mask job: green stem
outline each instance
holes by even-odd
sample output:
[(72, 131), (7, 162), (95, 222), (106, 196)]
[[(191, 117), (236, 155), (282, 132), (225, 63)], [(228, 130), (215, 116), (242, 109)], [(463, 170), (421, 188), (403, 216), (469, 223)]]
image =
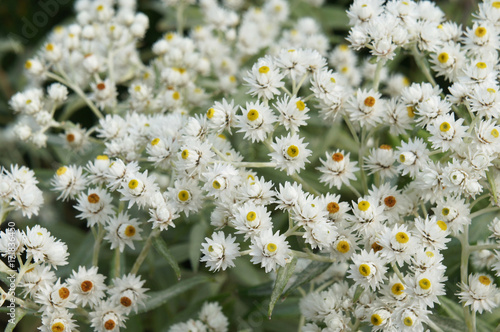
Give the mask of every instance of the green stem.
[(177, 33), (180, 35), (178, 36), (183, 36), (184, 24), (184, 8), (185, 6), (184, 1), (180, 1), (180, 2), (177, 7), (176, 15), (177, 27)]
[(120, 251), (118, 246), (115, 250), (114, 261), (114, 276), (115, 278), (119, 278), (121, 276), (120, 265), (120, 260), (121, 256)]
[(345, 115), (344, 114), (343, 118), (353, 138), (358, 145), (360, 144), (360, 141), (356, 131), (354, 127), (349, 118)]
[(495, 250), (500, 249), (500, 244), (496, 243), (487, 243), (489, 244), (485, 244), (473, 245), (469, 246), (469, 250), (471, 251), (488, 250)]
[(485, 208), (481, 210), (479, 210), (469, 215), (470, 219), (473, 219), (483, 214), (489, 213), (490, 212), (494, 212), (500, 210), (500, 207), (496, 206), (498, 207), (491, 207)]
[(99, 257), (100, 247), (105, 233), (103, 225), (100, 223), (98, 223), (98, 229), (97, 234), (94, 230), (95, 241), (94, 244), (93, 252), (92, 263), (93, 266), (97, 266)]
[(423, 73), (424, 75), (427, 79), (433, 86), (437, 85), (430, 71), (429, 65), (428, 65), (423, 56), (418, 50), (415, 44), (412, 48), (412, 53), (417, 65)]
[(380, 78), (382, 69), (386, 61), (384, 60), (379, 59), (379, 61), (377, 62), (374, 79), (373, 84), (373, 89), (374, 91), (378, 91), (380, 82)]
[(490, 171), (487, 171), (486, 174), (488, 182), (489, 183), (491, 192), (493, 196), (493, 198), (495, 205), (498, 205), (498, 200), (496, 192), (496, 187), (494, 179), (493, 179), (491, 174)]
[(358, 156), (358, 160), (360, 171), (361, 178), (361, 182), (364, 194), (367, 195), (368, 193), (368, 187), (366, 174), (364, 168), (364, 152), (366, 141), (365, 133), (364, 128), (361, 128), (361, 142), (359, 147)]
[(299, 82), (294, 88), (292, 92), (293, 96), (296, 96), (301, 87), (308, 75), (307, 72), (306, 75), (305, 73)]
[(406, 284), (404, 280), (404, 277), (400, 271), (398, 267), (395, 263), (396, 262), (391, 262), (391, 266), (394, 271), (400, 280), (403, 284)]
[(311, 253), (305, 253), (300, 251), (292, 250), (291, 250), (294, 256), (298, 258), (304, 258), (316, 261), (325, 262), (329, 262), (331, 263), (335, 261), (336, 260), (329, 258), (331, 257), (319, 255)]
[[(469, 247), (469, 226), (468, 224), (464, 226), (464, 231), (462, 235), (459, 239), (461, 243), (462, 248), (461, 253), (461, 264), (460, 269), (461, 283), (465, 285), (468, 283), (468, 264), (470, 252)], [(464, 317), (466, 325), (469, 331), (473, 331), (474, 329), (472, 325), (472, 320), (470, 312), (468, 306), (464, 306), (463, 309)]]
[(143, 248), (136, 260), (130, 272), (130, 273), (135, 274), (138, 272), (140, 267), (144, 261), (148, 254), (151, 247), (153, 238), (157, 237), (160, 233), (160, 230), (157, 228), (151, 232), (145, 243)]
[(296, 173), (295, 173), (290, 176), (295, 180), (295, 181), (301, 184), (304, 188), (306, 190), (318, 196), (320, 196), (320, 193), (307, 182), (303, 179)]

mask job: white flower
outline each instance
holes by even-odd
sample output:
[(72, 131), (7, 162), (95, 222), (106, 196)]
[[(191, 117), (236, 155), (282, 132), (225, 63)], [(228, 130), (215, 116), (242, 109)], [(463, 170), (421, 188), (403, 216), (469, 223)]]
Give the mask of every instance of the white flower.
[(243, 115), (236, 115), (237, 122), (236, 127), (241, 128), (237, 131), (244, 133), (244, 138), (250, 138), (252, 142), (259, 142), (264, 140), (274, 129), (274, 124), (277, 119), (271, 108), (264, 103), (256, 101), (258, 102), (247, 102), (245, 108), (241, 107)]
[(74, 297), (74, 302), (83, 306), (89, 304), (91, 308), (98, 304), (105, 295), (106, 286), (104, 282), (106, 277), (98, 273), (98, 269), (94, 266), (87, 270), (85, 267), (79, 265), (78, 272), (73, 269), (71, 277), (66, 280)]
[(445, 114), (438, 117), (427, 126), (427, 130), (431, 133), (431, 137), (429, 139), (434, 149), (439, 149), (443, 152), (450, 150), (455, 151), (459, 148), (460, 144), (463, 144), (463, 140), (466, 136), (466, 131), (468, 127), (462, 125), (464, 119), (455, 120), (454, 114)]
[(280, 115), (278, 120), (285, 128), (293, 133), (298, 131), (300, 126), (304, 126), (307, 125), (306, 121), (310, 118), (308, 114), (309, 109), (306, 105), (300, 98), (296, 97), (289, 98), (287, 95), (282, 99), (278, 99), (274, 106), (278, 111)]
[(134, 218), (130, 218), (126, 211), (121, 211), (117, 216), (113, 217), (108, 220), (108, 224), (105, 228), (107, 232), (104, 239), (108, 240), (111, 244), (111, 249), (118, 248), (122, 253), (126, 245), (130, 247), (130, 248), (134, 249), (134, 240), (136, 241), (141, 239), (140, 232), (142, 231), (139, 226), (139, 222)]
[(51, 270), (50, 266), (44, 265), (37, 265), (30, 271), (25, 273), (22, 278), (20, 282), (20, 286), (25, 288), (23, 292), (24, 295), (29, 295), (33, 298), (40, 290), (40, 289), (49, 287), (56, 282), (56, 277), (55, 273)]
[(64, 265), (68, 264), (67, 259), (69, 255), (66, 244), (52, 236), (48, 230), (38, 225), (34, 225), (31, 229), (28, 226), (22, 234), (23, 238), (23, 242), (26, 247), (27, 255), (27, 259), (32, 258), (35, 263), (40, 261), (51, 265), (55, 268), (60, 265)]
[(264, 268), (266, 273), (276, 270), (276, 265), (283, 266), (287, 263), (291, 255), (288, 243), (284, 235), (280, 235), (278, 230), (274, 235), (271, 228), (262, 232), (257, 236), (252, 239), (252, 243), (250, 247), (251, 251), (250, 254), (252, 257), (251, 262), (255, 264), (260, 264)]
[(378, 123), (382, 121), (383, 112), (385, 101), (381, 97), (381, 93), (371, 90), (364, 90), (358, 89), (356, 95), (347, 100), (346, 107), (346, 112), (354, 123), (359, 123), (361, 127), (368, 128), (372, 128)]
[(246, 240), (251, 237), (257, 236), (264, 231), (272, 228), (271, 213), (267, 211), (266, 207), (261, 205), (257, 205), (251, 202), (247, 202), (241, 206), (237, 208), (234, 218), (233, 224), (235, 229), (237, 230), (236, 234), (244, 234), (244, 239)]
[(219, 198), (223, 195), (227, 195), (231, 196), (235, 188), (241, 182), (238, 171), (231, 164), (216, 163), (212, 167), (208, 168), (207, 172), (203, 173), (202, 175), (206, 182), (202, 189), (207, 191), (209, 195), (214, 197)]
[(484, 311), (492, 312), (490, 311), (498, 306), (498, 302), (497, 297), (499, 293), (498, 289), (494, 283), (494, 281), (489, 275), (471, 274), (469, 277), (469, 284), (460, 284), (461, 291), (458, 294), (461, 303), (464, 303), (464, 306), (471, 306), (471, 310), (481, 313)]
[(112, 202), (112, 198), (105, 189), (97, 188), (87, 190), (87, 194), (81, 192), (77, 200), (77, 204), (73, 207), (82, 213), (76, 216), (81, 219), (87, 219), (87, 226), (91, 227), (99, 223), (104, 225), (110, 216), (110, 215), (114, 214)]
[(68, 166), (63, 166), (59, 168), (54, 176), (51, 181), (51, 185), (53, 186), (55, 191), (61, 192), (58, 198), (64, 200), (65, 202), (68, 198), (72, 198), (85, 188), (86, 184), (86, 178), (82, 174), (82, 168), (74, 165)]
[(173, 187), (168, 188), (168, 196), (176, 211), (183, 212), (188, 217), (191, 211), (196, 212), (203, 206), (203, 199), (202, 190), (198, 187), (197, 181), (190, 179), (175, 180)]
[(303, 143), (303, 138), (301, 138), (297, 135), (292, 135), (288, 134), (286, 137), (276, 138), (276, 142), (271, 143), (271, 147), (275, 151), (269, 154), (273, 161), (277, 163), (276, 169), (285, 170), (289, 176), (295, 173), (293, 172), (298, 172), (305, 167), (305, 163), (308, 162), (307, 158), (311, 155), (311, 151), (305, 147), (309, 144), (307, 143)]
[(447, 248), (446, 243), (452, 240), (448, 237), (449, 233), (448, 226), (444, 221), (436, 219), (436, 216), (431, 216), (433, 217), (423, 219), (419, 217), (415, 219), (414, 223), (417, 231), (415, 235), (419, 238), (419, 242), (426, 248), (433, 250), (443, 250)]
[(228, 324), (229, 326), (228, 320), (224, 314), (223, 314), (221, 306), (216, 302), (205, 302), (199, 314), (200, 320), (205, 323), (208, 327), (210, 331), (217, 332), (226, 332), (228, 329)]
[(394, 165), (395, 158), (394, 155), (394, 151), (390, 145), (383, 144), (378, 148), (371, 150), (369, 155), (365, 157), (365, 161), (364, 168), (368, 170), (368, 174), (378, 173), (382, 179), (395, 177), (394, 176), (398, 174)]
[(379, 237), (378, 244), (382, 246), (381, 255), (391, 262), (396, 261), (401, 268), (406, 263), (410, 263), (413, 254), (419, 246), (417, 240), (412, 233), (408, 231), (406, 225), (396, 225), (392, 230), (386, 227)]
[(417, 272), (414, 277), (407, 278), (408, 286), (408, 293), (414, 297), (421, 304), (433, 308), (435, 303), (439, 303), (438, 296), (445, 295), (444, 282), (448, 279), (438, 270), (434, 269), (430, 269), (426, 271), (421, 273)]
[(417, 138), (411, 141), (410, 139), (408, 143), (402, 142), (401, 147), (398, 147), (398, 157), (399, 164), (397, 168), (403, 175), (409, 174), (411, 177), (415, 178), (418, 172), (426, 166), (430, 160), (428, 153), (427, 147), (423, 139)]
[(234, 99), (229, 104), (224, 98), (221, 103), (216, 101), (212, 107), (206, 112), (207, 122), (208, 127), (216, 132), (216, 133), (221, 134), (224, 130), (228, 130), (229, 133), (231, 133), (231, 128), (236, 125), (236, 113), (237, 107), (234, 106)]
[(136, 202), (139, 208), (150, 205), (151, 200), (154, 194), (159, 190), (158, 186), (155, 182), (155, 176), (148, 176), (148, 172), (147, 170), (142, 173), (129, 174), (125, 181), (122, 183), (122, 187), (118, 190), (123, 196), (120, 200), (129, 202), (128, 206), (129, 210)]
[(85, 168), (88, 173), (87, 177), (90, 183), (95, 184), (99, 184), (101, 185), (105, 183), (107, 177), (106, 176), (111, 162), (107, 155), (98, 155), (93, 162), (89, 160)]
[(59, 331), (68, 332), (77, 331), (77, 326), (72, 318), (73, 314), (66, 309), (60, 308), (54, 312), (46, 311), (42, 314), (42, 325), (38, 329), (42, 332), (50, 332)]
[(125, 327), (125, 322), (127, 318), (122, 308), (117, 306), (109, 300), (105, 302), (103, 300), (95, 309), (95, 310), (89, 313), (91, 324), (95, 332), (118, 332), (121, 327)]
[(284, 75), (280, 73), (270, 58), (260, 58), (252, 67), (251, 71), (247, 71), (247, 77), (243, 78), (250, 88), (249, 92), (252, 96), (256, 96), (260, 99), (272, 99), (274, 95), (278, 95), (281, 93), (279, 89), (284, 86), (284, 82), (282, 80)]
[(35, 296), (35, 301), (41, 305), (44, 312), (51, 313), (60, 311), (64, 309), (74, 308), (77, 306), (73, 303), (75, 296), (68, 287), (66, 283), (61, 283), (59, 278), (56, 283), (47, 285), (39, 290), (39, 291)]
[(240, 255), (239, 250), (239, 244), (235, 242), (236, 238), (229, 235), (226, 238), (224, 233), (222, 231), (212, 234), (212, 238), (205, 238), (206, 243), (202, 243), (202, 250), (203, 255), (200, 260), (202, 262), (207, 262), (206, 264), (210, 271), (218, 272), (221, 268), (223, 271), (230, 267), (234, 267), (234, 259)]
[(144, 306), (144, 302), (148, 296), (144, 293), (149, 289), (143, 287), (145, 280), (141, 280), (141, 277), (130, 273), (119, 278), (113, 278), (113, 286), (108, 291), (111, 303), (114, 303), (122, 309), (127, 315), (132, 309), (137, 313), (139, 306)]
[(359, 285), (365, 288), (370, 287), (373, 292), (379, 289), (384, 279), (386, 279), (385, 274), (387, 270), (386, 266), (387, 262), (380, 256), (379, 252), (375, 253), (372, 249), (369, 253), (363, 249), (360, 254), (354, 254), (352, 257), (353, 264), (351, 264), (348, 273), (351, 274), (347, 277), (354, 280), (355, 284)]
[(337, 189), (341, 188), (342, 184), (349, 185), (350, 180), (356, 180), (354, 173), (358, 171), (357, 162), (353, 161), (350, 161), (350, 153), (345, 154), (345, 151), (337, 150), (332, 154), (327, 153), (329, 152), (325, 152), (326, 160), (320, 159), (323, 166), (317, 168), (321, 173), (320, 182), (327, 184), (330, 189), (334, 185)]

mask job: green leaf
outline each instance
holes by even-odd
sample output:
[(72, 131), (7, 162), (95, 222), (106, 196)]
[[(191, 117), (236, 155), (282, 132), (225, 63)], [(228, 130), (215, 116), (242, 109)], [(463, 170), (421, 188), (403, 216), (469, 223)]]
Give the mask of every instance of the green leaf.
[(161, 291), (154, 292), (148, 293), (149, 297), (147, 301), (145, 306), (141, 307), (137, 313), (137, 314), (141, 314), (152, 310), (161, 306), (174, 297), (200, 284), (208, 282), (213, 280), (212, 278), (199, 276), (184, 280), (179, 282), (173, 286)]
[(291, 261), (283, 267), (280, 267), (277, 273), (277, 275), (271, 298), (269, 305), (268, 314), (269, 318), (271, 318), (272, 312), (277, 301), (281, 296), (290, 278), (293, 274), (297, 262), (297, 258), (293, 257)]
[(463, 307), (457, 303), (450, 299), (444, 296), (439, 296), (440, 305), (441, 307), (452, 319), (460, 321), (461, 321), (462, 326), (464, 323), (463, 314)]
[(304, 284), (308, 283), (310, 281), (314, 278), (321, 274), (328, 269), (331, 265), (331, 263), (323, 262), (313, 261), (302, 271), (296, 275), (296, 278), (287, 290), (284, 296), (287, 296), (296, 289)]
[(12, 332), (21, 319), (26, 315), (26, 311), (22, 309), (18, 308), (16, 308), (15, 312), (15, 316), (11, 318), (13, 318), (13, 324), (9, 319), (9, 322), (6, 327), (4, 331), (7, 332)]
[(198, 271), (200, 257), (201, 255), (201, 244), (204, 240), (205, 234), (207, 227), (206, 223), (204, 221), (200, 221), (193, 227), (190, 233), (189, 240), (189, 252), (190, 262), (194, 272)]
[(465, 326), (465, 324), (463, 321), (447, 317), (431, 314), (430, 316), (430, 320), (444, 331), (463, 331)]
[(179, 281), (181, 278), (181, 273), (180, 268), (177, 262), (174, 257), (169, 250), (164, 240), (160, 237), (157, 237), (153, 239), (153, 245), (157, 252), (162, 255), (172, 268), (174, 271)]

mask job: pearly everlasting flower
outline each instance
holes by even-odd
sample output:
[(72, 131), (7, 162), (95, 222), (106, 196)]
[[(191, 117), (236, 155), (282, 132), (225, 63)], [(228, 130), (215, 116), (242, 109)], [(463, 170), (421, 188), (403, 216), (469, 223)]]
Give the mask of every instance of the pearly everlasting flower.
[(444, 152), (450, 150), (454, 151), (458, 149), (460, 144), (463, 144), (463, 140), (466, 136), (467, 125), (462, 127), (463, 119), (455, 120), (453, 113), (439, 116), (429, 124), (428, 129), (432, 136), (429, 139), (434, 149), (440, 149)]
[(418, 171), (423, 169), (428, 163), (429, 159), (428, 155), (428, 151), (425, 143), (421, 138), (417, 138), (411, 141), (410, 139), (408, 143), (402, 142), (402, 146), (398, 148), (398, 155), (397, 159), (400, 163), (397, 168), (403, 175), (409, 174), (414, 179)]
[(31, 229), (28, 226), (22, 234), (24, 246), (26, 247), (27, 257), (29, 259), (33, 259), (34, 263), (41, 262), (51, 265), (55, 268), (58, 266), (68, 264), (67, 259), (69, 255), (66, 244), (52, 236), (48, 230), (38, 225), (34, 225)]
[(60, 192), (58, 199), (65, 201), (69, 198), (73, 198), (81, 191), (85, 188), (86, 180), (85, 176), (82, 173), (82, 168), (78, 166), (71, 165), (69, 166), (63, 166), (58, 169), (51, 182), (51, 184), (54, 188), (54, 190)]
[(134, 218), (130, 218), (126, 211), (122, 211), (116, 216), (109, 219), (108, 223), (105, 227), (107, 232), (103, 239), (110, 241), (111, 245), (111, 249), (118, 248), (122, 253), (126, 245), (130, 247), (130, 248), (134, 249), (134, 241), (140, 240), (141, 238), (140, 234), (142, 230), (139, 226), (139, 222)]
[(55, 284), (50, 284), (45, 287), (40, 289), (38, 293), (36, 294), (35, 301), (40, 304), (44, 312), (51, 313), (62, 311), (66, 309), (74, 308), (77, 306), (72, 302), (74, 302), (75, 296), (66, 283), (61, 283), (59, 278)]
[(231, 128), (236, 125), (236, 113), (237, 107), (234, 106), (234, 100), (231, 100), (231, 102), (225, 101), (227, 100), (223, 98), (222, 103), (216, 101), (212, 107), (207, 110), (206, 114), (209, 129), (210, 128), (220, 135), (224, 130), (228, 130), (231, 134)]
[(42, 325), (38, 329), (42, 332), (47, 332), (60, 331), (69, 332), (77, 330), (77, 326), (74, 319), (72, 319), (73, 315), (66, 309), (62, 308), (58, 310), (53, 312), (45, 312), (42, 316)]
[(457, 294), (460, 298), (460, 302), (465, 304), (463, 306), (471, 306), (471, 310), (481, 313), (484, 311), (492, 312), (490, 311), (498, 306), (498, 301), (497, 299), (499, 291), (491, 277), (487, 275), (471, 274), (469, 277), (469, 283), (467, 284), (462, 283), (460, 286), (461, 291)]
[(445, 294), (444, 283), (447, 279), (439, 270), (430, 269), (422, 273), (418, 272), (412, 277), (408, 277), (408, 290), (409, 294), (415, 298), (417, 302), (428, 307), (433, 308), (435, 303), (439, 303), (438, 296)]
[(387, 262), (381, 257), (379, 253), (375, 253), (372, 249), (369, 253), (363, 249), (360, 254), (354, 254), (352, 257), (352, 264), (351, 264), (348, 272), (349, 274), (348, 278), (353, 279), (356, 285), (360, 285), (366, 289), (369, 287), (373, 291), (379, 289), (384, 279), (386, 279), (385, 274), (387, 270), (386, 266)]
[(112, 302), (108, 300), (107, 302), (101, 301), (99, 304), (89, 315), (90, 317), (91, 327), (93, 327), (95, 332), (118, 332), (121, 327), (125, 327), (125, 322), (127, 318), (122, 308), (117, 306)]
[(223, 271), (230, 267), (234, 267), (234, 259), (240, 255), (239, 250), (239, 244), (235, 242), (236, 238), (228, 234), (227, 238), (223, 232), (214, 232), (211, 239), (209, 238), (205, 238), (206, 243), (202, 244), (202, 250), (203, 255), (200, 260), (201, 262), (205, 262), (210, 271), (218, 272), (221, 268)]
[(386, 227), (379, 236), (378, 243), (383, 248), (380, 252), (381, 256), (385, 257), (388, 261), (392, 262), (396, 261), (399, 266), (403, 266), (404, 263), (410, 263), (413, 254), (419, 246), (417, 239), (412, 233), (408, 231), (405, 225), (395, 226), (392, 230)]
[(322, 174), (320, 177), (320, 182), (326, 183), (330, 187), (335, 186), (339, 190), (343, 184), (348, 185), (350, 184), (350, 180), (355, 180), (356, 176), (353, 174), (358, 171), (357, 162), (353, 161), (350, 161), (350, 153), (345, 154), (345, 152), (343, 151), (338, 150), (332, 154), (325, 152), (326, 160), (320, 159), (323, 166), (317, 168)]
[(364, 90), (358, 89), (356, 96), (348, 100), (346, 106), (346, 112), (352, 121), (360, 124), (361, 127), (368, 128), (374, 127), (377, 123), (381, 122), (383, 114), (384, 104), (385, 100), (381, 99), (381, 94), (372, 90)]
[(113, 278), (113, 286), (108, 289), (108, 292), (110, 296), (110, 301), (116, 305), (127, 314), (133, 310), (137, 313), (139, 307), (145, 305), (144, 301), (149, 296), (144, 293), (149, 289), (143, 287), (145, 280), (141, 280), (141, 277), (131, 273), (118, 278)]
[(158, 191), (158, 187), (155, 181), (155, 176), (148, 176), (148, 172), (147, 169), (144, 173), (140, 173), (130, 174), (126, 180), (122, 183), (122, 187), (118, 190), (123, 196), (120, 200), (129, 202), (128, 206), (129, 210), (136, 202), (139, 208), (149, 205), (153, 195)]
[(447, 236), (451, 233), (448, 229), (448, 225), (442, 220), (437, 220), (436, 215), (431, 217), (426, 217), (425, 219), (418, 217), (415, 220), (415, 226), (416, 230), (415, 235), (419, 240), (420, 243), (426, 248), (433, 250), (442, 250), (446, 249), (446, 243), (452, 240)]
[(303, 143), (303, 138), (301, 138), (297, 135), (291, 135), (289, 133), (286, 137), (276, 138), (276, 142), (271, 143), (271, 147), (275, 151), (269, 154), (274, 162), (278, 165), (275, 167), (286, 171), (289, 176), (296, 172), (298, 173), (301, 169), (305, 168), (305, 163), (308, 162), (307, 158), (311, 155), (311, 151), (306, 148), (309, 143)]
[(292, 132), (297, 132), (300, 126), (303, 126), (307, 124), (306, 121), (310, 118), (307, 114), (309, 110), (305, 103), (301, 99), (296, 97), (290, 98), (286, 95), (282, 100), (278, 99), (274, 107), (279, 111), (279, 117), (278, 121), (283, 124), (286, 129)]
[(247, 102), (245, 108), (241, 108), (243, 115), (236, 115), (237, 122), (236, 126), (241, 129), (237, 131), (244, 133), (244, 138), (250, 138), (252, 142), (259, 142), (264, 140), (274, 129), (274, 124), (277, 119), (271, 108), (264, 103), (260, 102)]
[(272, 228), (271, 213), (267, 211), (266, 207), (261, 205), (257, 205), (251, 202), (247, 202), (237, 209), (234, 215), (234, 219), (233, 223), (234, 227), (237, 231), (236, 234), (244, 234), (245, 240), (257, 236), (262, 233), (262, 232)]
[(284, 266), (290, 258), (291, 254), (288, 243), (284, 235), (280, 235), (278, 230), (275, 234), (272, 233), (272, 229), (268, 229), (252, 239), (250, 256), (252, 256), (251, 262), (255, 264), (259, 264), (264, 268), (266, 273), (268, 273), (275, 270), (277, 265)]
[(364, 168), (368, 170), (368, 174), (373, 174), (375, 173), (380, 174), (380, 178), (390, 178), (394, 177), (397, 173), (396, 169), (394, 166), (395, 157), (394, 156), (394, 151), (390, 145), (383, 144), (378, 148), (371, 150), (369, 156), (365, 157), (365, 161)]
[(114, 214), (112, 202), (112, 198), (105, 189), (96, 188), (88, 190), (87, 194), (81, 192), (77, 199), (77, 204), (73, 207), (82, 213), (76, 216), (81, 219), (87, 219), (87, 226), (91, 227), (99, 223), (104, 225), (110, 216)]
[(205, 302), (199, 314), (200, 320), (205, 323), (210, 331), (219, 332), (227, 332), (229, 323), (225, 315), (223, 314), (221, 306), (216, 302)]
[(97, 273), (98, 269), (95, 266), (87, 270), (85, 267), (79, 265), (78, 272), (73, 269), (71, 277), (67, 279), (69, 287), (74, 296), (74, 300), (76, 304), (80, 304), (83, 306), (87, 306), (87, 304), (92, 308), (100, 302), (100, 301), (105, 295), (106, 286), (104, 282), (106, 277), (104, 275)]
[(251, 71), (247, 71), (247, 77), (244, 78), (250, 88), (249, 92), (252, 96), (256, 96), (260, 99), (271, 99), (276, 95), (280, 95), (280, 88), (284, 86), (283, 77), (284, 76), (269, 58), (261, 58), (252, 67)]
[(168, 189), (168, 196), (175, 210), (180, 212), (182, 211), (188, 217), (191, 211), (196, 212), (202, 207), (203, 201), (202, 190), (198, 186), (197, 181), (189, 179), (183, 179), (181, 180), (176, 180), (173, 186)]

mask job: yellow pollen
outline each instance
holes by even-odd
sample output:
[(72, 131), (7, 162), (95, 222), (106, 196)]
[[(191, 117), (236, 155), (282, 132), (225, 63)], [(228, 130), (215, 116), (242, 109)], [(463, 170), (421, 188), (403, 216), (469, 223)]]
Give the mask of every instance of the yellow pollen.
[(403, 163), (404, 163), (406, 159), (404, 155), (405, 154), (400, 154), (399, 159), (400, 162)]
[(253, 175), (249, 174), (247, 177), (247, 179), (255, 180), (255, 177)]
[(403, 244), (408, 242), (409, 240), (409, 235), (404, 232), (398, 232), (395, 237), (396, 241)]
[(190, 197), (190, 195), (188, 191), (186, 190), (181, 190), (180, 192), (179, 190), (178, 196), (179, 200), (184, 202), (188, 200)]
[(96, 158), (96, 160), (109, 160), (109, 157), (106, 155), (98, 155)]
[(440, 24), (436, 27), (439, 29), (443, 29), (445, 27), (441, 24)]
[(60, 298), (63, 299), (67, 299), (69, 297), (70, 293), (69, 289), (65, 287), (61, 287), (58, 292)]
[(415, 116), (414, 109), (413, 107), (409, 106), (407, 108), (407, 113), (410, 118), (413, 118)]
[(55, 46), (51, 43), (50, 43), (46, 45), (45, 49), (48, 51), (53, 51), (54, 47)]
[(349, 67), (345, 66), (341, 68), (341, 72), (343, 73), (347, 73), (349, 71)]
[(488, 67), (487, 66), (485, 62), (478, 62), (476, 65), (476, 67), (480, 69), (484, 69)]
[(334, 77), (331, 77), (330, 80), (332, 83), (336, 83), (336, 81)]
[(127, 237), (131, 237), (135, 235), (136, 231), (135, 227), (131, 225), (128, 225), (125, 230), (124, 233)]
[(487, 91), (490, 93), (496, 93), (496, 90), (492, 88), (488, 88)]
[(296, 102), (296, 106), (299, 111), (303, 111), (305, 108), (305, 103), (302, 101), (300, 100)]
[(154, 146), (158, 144), (160, 142), (160, 138), (156, 138), (151, 141), (151, 145)]
[(367, 6), (367, 4), (365, 4), (361, 5), (362, 8), (366, 8)]
[(448, 53), (444, 52), (443, 52), (438, 55), (438, 61), (441, 63), (445, 63), (449, 60), (449, 56)]
[(226, 136), (222, 134), (219, 134), (218, 137), (224, 140), (226, 140)]
[(169, 40), (169, 41), (173, 39), (175, 35), (172, 33), (168, 33), (167, 35), (166, 33), (165, 39)]
[(100, 200), (100, 198), (98, 194), (94, 193), (93, 193), (89, 195), (88, 196), (88, 202), (92, 204), (95, 204), (99, 202)]
[(362, 201), (358, 203), (358, 209), (362, 211), (367, 211), (370, 207), (370, 203), (367, 201)]
[(252, 211), (250, 211), (247, 215), (246, 217), (247, 221), (251, 221), (250, 222), (255, 220), (257, 216), (256, 212)]
[(388, 196), (384, 198), (384, 204), (388, 207), (393, 207), (396, 203), (397, 202), (395, 197), (393, 196)]
[(250, 121), (255, 121), (259, 116), (259, 112), (257, 110), (253, 109), (251, 109), (247, 114), (247, 119)]
[(404, 325), (410, 327), (408, 326), (413, 326), (413, 321), (411, 317), (405, 317), (403, 323), (404, 321)]
[(425, 290), (429, 289), (431, 286), (431, 281), (426, 278), (422, 278), (424, 279), (419, 280), (418, 285), (419, 283), (420, 288), (424, 289)]
[(294, 145), (290, 145), (287, 150), (287, 155), (293, 158), (297, 157), (299, 154), (299, 149), (298, 147)]
[(371, 271), (370, 266), (367, 264), (361, 264), (359, 267), (359, 272), (362, 276), (366, 277), (370, 275)]
[(491, 131), (491, 135), (496, 138), (500, 137), (499, 136), (499, 131), (495, 128)]
[(391, 146), (386, 144), (381, 144), (379, 148), (385, 150), (392, 150), (392, 147)]
[(25, 67), (26, 69), (30, 69), (32, 66), (32, 62), (29, 60), (25, 62)]
[(210, 245), (207, 250), (210, 252), (213, 252), (214, 250), (213, 246), (211, 245)]
[(66, 173), (68, 169), (66, 169), (68, 168), (64, 166), (59, 168), (58, 169), (56, 172), (57, 175), (60, 176)]
[[(373, 314), (371, 317), (371, 321), (372, 325), (377, 326), (381, 325), (383, 322), (382, 318), (377, 314)], [(365, 4), (364, 6), (366, 6)]]
[(341, 153), (337, 152), (332, 155), (332, 160), (336, 161), (334, 162), (339, 162), (343, 160), (344, 159), (344, 155)]
[(348, 50), (348, 46), (345, 44), (341, 44), (339, 47), (340, 50), (342, 51), (346, 51)]
[(133, 180), (129, 181), (128, 185), (129, 189), (133, 189), (132, 190), (137, 188), (139, 184), (139, 181), (135, 179), (131, 179)]
[(86, 280), (81, 283), (81, 290), (86, 293), (87, 292), (88, 292), (93, 289), (93, 284), (90, 280)]
[(443, 208), (442, 211), (442, 215), (446, 216), (450, 213), (450, 209), (448, 208)]
[(134, 91), (139, 92), (141, 91), (141, 86), (140, 85), (136, 85), (134, 88)]
[(448, 122), (444, 122), (439, 126), (439, 130), (442, 132), (446, 132), (450, 130), (451, 126)]
[(259, 73), (264, 74), (268, 73), (270, 69), (268, 66), (262, 66), (258, 69), (259, 71)]
[(214, 116), (215, 110), (212, 108), (208, 109), (208, 110), (206, 114), (207, 118), (210, 119)]
[(236, 77), (232, 75), (228, 77), (230, 78), (229, 79), (231, 83), (235, 83), (236, 81)]
[(289, 49), (288, 51), (289, 53), (294, 52), (295, 52), (295, 49)]
[(478, 280), (480, 283), (487, 286), (491, 284), (491, 281), (489, 277), (483, 275), (479, 277)]
[(478, 27), (477, 29), (476, 27), (475, 34), (476, 36), (481, 38), (482, 37), (486, 35), (487, 31), (488, 30), (484, 27)]
[(96, 11), (101, 11), (105, 8), (104, 7), (103, 5), (99, 5), (99, 7), (98, 5), (96, 9), (98, 10)]
[(221, 188), (221, 184), (216, 180), (214, 180), (212, 186), (213, 184), (213, 188), (215, 189), (219, 189)]
[(403, 77), (402, 80), (402, 82), (404, 86), (408, 86), (410, 85), (410, 81), (407, 77)]
[(403, 284), (401, 283), (395, 283), (391, 288), (391, 292), (395, 295), (399, 296), (399, 295), (403, 294), (403, 292), (405, 288)]
[(54, 332), (63, 332), (65, 329), (65, 327), (63, 323), (59, 322), (55, 323), (51, 326), (51, 331)]
[(268, 243), (266, 247), (269, 252), (275, 252), (277, 249), (277, 245), (273, 243)]
[(181, 155), (182, 159), (187, 159), (189, 155), (189, 151), (186, 149), (182, 151)]
[(496, 1), (492, 3), (492, 7), (497, 8), (497, 9), (500, 8), (500, 1)]
[(174, 100), (178, 100), (180, 99), (180, 95), (179, 92), (175, 91), (174, 93), (173, 91), (172, 97)]
[(437, 224), (441, 230), (446, 231), (448, 227), (446, 223), (444, 221), (440, 220), (439, 221), (438, 219)]
[(344, 240), (342, 240), (338, 242), (337, 247), (336, 247), (338, 251), (342, 253), (346, 253), (349, 252), (350, 248), (350, 246), (348, 242)]
[(426, 253), (427, 257), (431, 257), (430, 258), (434, 257), (434, 253), (431, 251), (427, 251)]
[(338, 203), (336, 202), (329, 202), (327, 206), (327, 211), (331, 214), (337, 213), (340, 209), (340, 207)]
[(26, 105), (28, 105), (32, 103), (32, 101), (33, 100), (29, 99), (27, 100), (26, 101)]
[(364, 105), (368, 107), (373, 107), (375, 105), (376, 99), (374, 97), (371, 96), (367, 97), (364, 101)]
[(38, 232), (37, 231), (37, 235), (42, 236), (43, 234), (44, 233)]

